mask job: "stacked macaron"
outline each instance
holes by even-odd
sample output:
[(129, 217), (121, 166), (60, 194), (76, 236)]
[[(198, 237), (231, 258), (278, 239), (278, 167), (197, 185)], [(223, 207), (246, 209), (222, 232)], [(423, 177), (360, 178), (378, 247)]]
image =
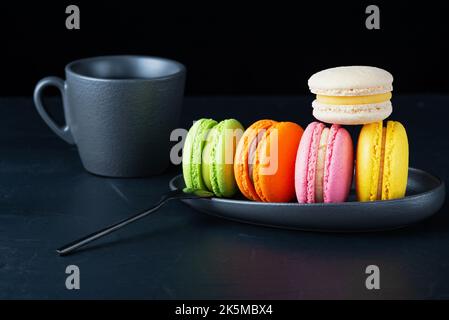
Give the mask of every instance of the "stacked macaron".
[(311, 92), (317, 95), (312, 104), (314, 117), (322, 122), (346, 125), (356, 125), (370, 123), (383, 120), (392, 113), (391, 96), (393, 78), (390, 73), (382, 69), (366, 66), (350, 66), (346, 67), (339, 67), (327, 69), (314, 74), (309, 78), (308, 83)]
[[(386, 200), (404, 197), (406, 189), (408, 170), (408, 142), (405, 128), (398, 121), (388, 121), (387, 126), (383, 128), (383, 122), (392, 112), (391, 96), (393, 77), (389, 72), (379, 68), (364, 66), (349, 66), (326, 69), (311, 76), (308, 82), (311, 92), (316, 94), (316, 98), (312, 104), (314, 117), (321, 121), (335, 125), (363, 125), (357, 144), (355, 177), (357, 200), (362, 201)], [(325, 170), (332, 167), (338, 161), (338, 167), (341, 172), (338, 176), (338, 198), (314, 197), (304, 191), (305, 185), (309, 185), (308, 189), (313, 189), (314, 183), (320, 183), (321, 175), (315, 167), (320, 168), (319, 163), (308, 170), (308, 175), (300, 172), (296, 177), (296, 189), (299, 202), (337, 202), (342, 200), (344, 193), (348, 194), (352, 175), (352, 150), (349, 135), (344, 134), (339, 147), (348, 146), (338, 160), (325, 162)], [(299, 148), (297, 165), (305, 162), (307, 151), (312, 161), (316, 161), (314, 156), (319, 145), (318, 138), (313, 139), (313, 134), (311, 133), (312, 142), (302, 141)], [(314, 123), (308, 131), (319, 130), (320, 125)], [(323, 178), (323, 186), (331, 189), (329, 181)], [(302, 164), (302, 171), (306, 170)], [(333, 153), (332, 150), (325, 153)]]
[[(183, 172), (186, 188), (210, 190), (218, 197), (231, 197), (239, 190), (248, 200), (270, 202), (288, 202), (295, 199), (301, 203), (331, 203), (347, 201), (354, 173), (354, 155), (352, 137), (342, 125), (364, 125), (359, 136), (356, 153), (355, 177), (357, 200), (362, 201), (387, 200), (403, 197), (406, 191), (408, 168), (408, 144), (406, 130), (398, 121), (388, 121), (385, 128), (382, 121), (392, 113), (391, 96), (393, 77), (386, 71), (378, 68), (363, 66), (353, 66), (328, 69), (314, 74), (309, 80), (310, 90), (318, 96), (312, 104), (314, 117), (323, 122), (311, 122), (305, 129), (293, 122), (279, 122), (267, 119), (257, 121), (245, 130), (235, 118), (218, 122), (211, 119), (201, 119), (195, 122), (188, 132), (183, 150)], [(322, 123), (331, 123), (329, 127)]]

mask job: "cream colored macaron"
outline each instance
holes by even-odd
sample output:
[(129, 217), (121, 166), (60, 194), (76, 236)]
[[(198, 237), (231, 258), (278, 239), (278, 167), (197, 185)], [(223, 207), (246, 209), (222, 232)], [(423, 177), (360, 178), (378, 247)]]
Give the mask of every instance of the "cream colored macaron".
[(380, 68), (365, 66), (349, 66), (327, 69), (316, 73), (309, 78), (308, 83), (311, 92), (317, 95), (312, 104), (314, 117), (323, 122), (347, 125), (354, 125), (370, 123), (380, 121), (385, 119), (392, 113), (391, 96), (393, 77), (390, 73)]

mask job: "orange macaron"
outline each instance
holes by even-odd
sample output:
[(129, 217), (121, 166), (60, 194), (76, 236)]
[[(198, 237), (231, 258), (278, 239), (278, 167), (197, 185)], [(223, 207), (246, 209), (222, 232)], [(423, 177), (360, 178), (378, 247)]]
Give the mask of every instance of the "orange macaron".
[(237, 146), (234, 163), (234, 169), (235, 179), (240, 190), (245, 197), (251, 200), (269, 202), (286, 202), (290, 201), (295, 197), (294, 176), (296, 154), (303, 131), (302, 127), (292, 122), (279, 122), (265, 119), (253, 123), (244, 133)]

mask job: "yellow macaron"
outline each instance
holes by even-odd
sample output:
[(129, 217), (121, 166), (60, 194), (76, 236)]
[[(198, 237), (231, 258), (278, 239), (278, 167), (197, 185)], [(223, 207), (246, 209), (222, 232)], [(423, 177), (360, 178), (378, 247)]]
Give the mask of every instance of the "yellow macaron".
[(394, 121), (388, 121), (386, 127), (383, 127), (382, 121), (377, 122), (364, 125), (360, 133), (357, 146), (356, 159), (356, 190), (358, 201), (388, 200), (400, 198), (405, 195), (408, 175), (409, 149), (407, 136), (405, 128), (400, 122)]

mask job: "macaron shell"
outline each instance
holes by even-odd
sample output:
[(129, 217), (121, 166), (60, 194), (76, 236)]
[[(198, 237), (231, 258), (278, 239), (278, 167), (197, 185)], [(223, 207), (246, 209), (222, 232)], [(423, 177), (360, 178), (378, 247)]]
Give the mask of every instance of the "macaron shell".
[(385, 154), (382, 187), (382, 200), (389, 200), (404, 197), (406, 190), (408, 175), (409, 149), (408, 140), (405, 128), (400, 122), (394, 121), (388, 121), (386, 129)]
[(287, 202), (292, 200), (295, 195), (295, 165), (297, 150), (304, 130), (297, 124), (290, 122), (280, 122), (273, 125), (264, 135), (261, 142), (258, 146), (256, 152), (256, 162), (253, 169), (254, 185), (256, 192), (261, 200), (267, 202)]
[(347, 130), (337, 125), (332, 125), (330, 129), (326, 151), (325, 170), (323, 181), (323, 197), (325, 203), (338, 202), (342, 202), (346, 200), (350, 190), (353, 174), (353, 164), (354, 160), (353, 153), (353, 145), (351, 137)]
[(258, 135), (261, 130), (268, 130), (273, 124), (277, 123), (276, 121), (264, 119), (265, 120), (260, 120), (252, 124), (244, 133), (237, 146), (234, 163), (234, 172), (237, 185), (240, 190), (245, 197), (251, 200), (260, 201), (260, 199), (255, 190), (253, 183), (250, 178), (248, 162), (249, 156), (249, 149), (255, 139), (257, 139)]
[(231, 197), (236, 193), (237, 187), (234, 176), (234, 159), (236, 147), (243, 133), (244, 128), (236, 119), (227, 119), (215, 126), (211, 132), (211, 139), (207, 141), (209, 146), (205, 147), (205, 152), (207, 148), (207, 154), (203, 157), (208, 157), (210, 160), (204, 162), (205, 167), (209, 172), (210, 186), (215, 195), (219, 197)]
[(380, 165), (382, 138), (382, 130), (383, 126), (381, 121), (375, 123), (367, 124), (363, 126), (359, 135), (356, 154), (356, 171), (355, 175), (356, 183), (356, 193), (359, 201), (373, 201), (377, 199), (377, 193), (379, 181)]
[(315, 184), (316, 160), (319, 142), (322, 131), (324, 127), (324, 124), (317, 122), (313, 122), (307, 126), (301, 139), (298, 148), (295, 163), (295, 189), (298, 202), (303, 203), (311, 203), (315, 202)]
[(385, 70), (379, 68), (368, 66), (342, 66), (323, 70), (314, 74), (309, 78), (308, 83), (310, 89), (312, 93), (333, 96), (346, 96), (369, 95), (377, 94), (392, 91), (393, 76)]
[(321, 103), (316, 100), (312, 101), (313, 112), (313, 116), (317, 119), (323, 122), (328, 123), (346, 125), (360, 125), (385, 120), (392, 112), (392, 105), (390, 101), (381, 102), (381, 103), (358, 105), (331, 105)]
[(208, 190), (202, 178), (201, 168), (202, 156), (202, 152), (208, 132), (213, 127), (218, 123), (212, 119), (206, 119), (202, 118), (195, 122), (189, 130), (183, 147), (182, 163), (184, 182), (185, 180), (186, 187), (190, 188)]

